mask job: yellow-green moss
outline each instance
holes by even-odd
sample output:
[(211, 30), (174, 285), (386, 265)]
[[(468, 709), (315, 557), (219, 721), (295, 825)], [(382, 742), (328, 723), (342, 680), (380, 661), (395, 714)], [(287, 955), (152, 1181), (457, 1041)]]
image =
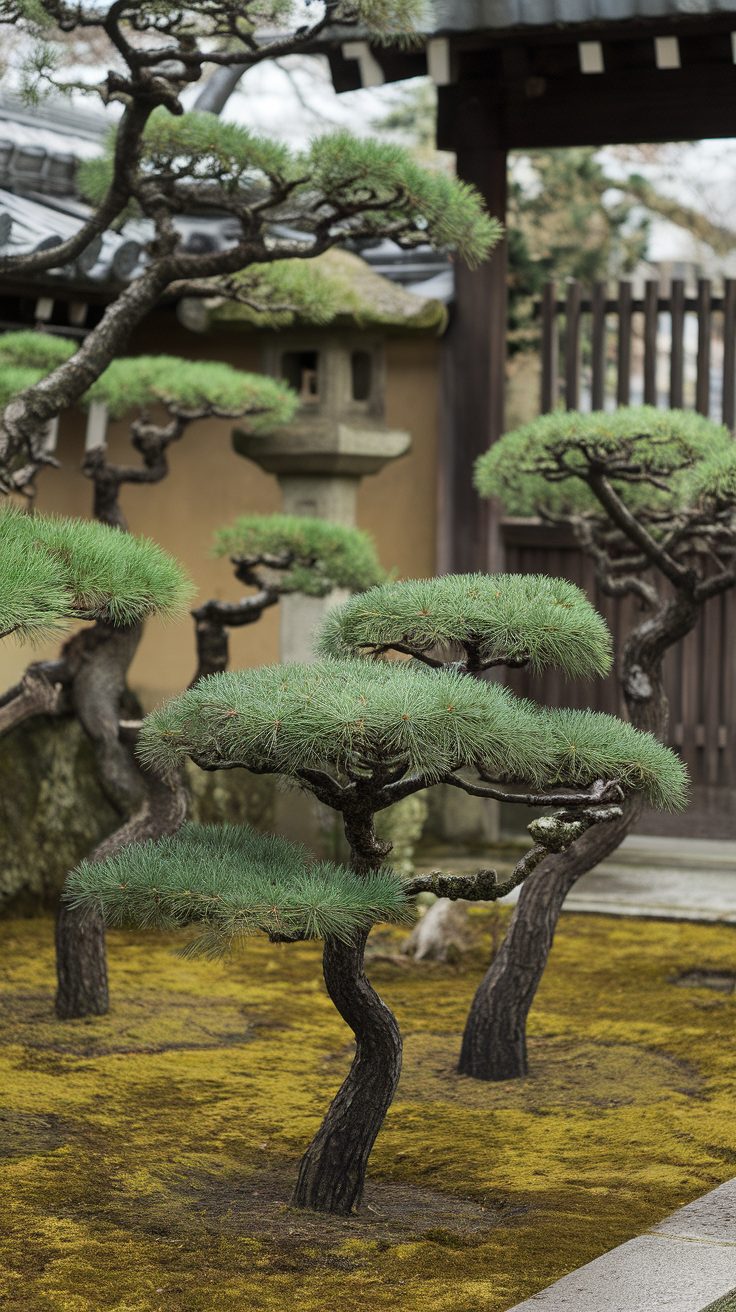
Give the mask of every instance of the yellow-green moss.
[(0, 1153), (5, 1157), (0, 1200), (7, 1236), (0, 1244), (0, 1300), (9, 1312), (285, 1312), (336, 1312), (352, 1302), (370, 1312), (499, 1312), (602, 1251), (626, 1239), (734, 1173), (732, 1036), (736, 998), (706, 989), (674, 987), (673, 977), (696, 967), (732, 970), (735, 933), (726, 927), (565, 916), (531, 1024), (531, 1076), (519, 1084), (484, 1086), (452, 1074), (461, 1026), (487, 951), (487, 918), (477, 915), (483, 939), (460, 973), (449, 967), (412, 968), (377, 959), (370, 973), (399, 1016), (406, 1039), (406, 1063), (399, 1094), (374, 1151), (365, 1209), (359, 1218), (336, 1220), (295, 1212), (287, 1206), (296, 1162), (351, 1060), (350, 1036), (322, 991), (318, 945), (274, 946), (256, 941), (224, 964), (181, 960), (162, 939), (116, 933), (109, 939), (113, 1012), (104, 1018), (62, 1025), (52, 1020), (52, 926), (45, 919), (1, 924), (3, 1004)]

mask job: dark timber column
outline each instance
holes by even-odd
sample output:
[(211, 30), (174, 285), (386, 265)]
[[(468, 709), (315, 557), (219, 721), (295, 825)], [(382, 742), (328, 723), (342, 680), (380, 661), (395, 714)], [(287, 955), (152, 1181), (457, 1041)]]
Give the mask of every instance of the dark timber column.
[[(474, 461), (504, 430), (505, 372), (507, 306), (507, 244), (505, 240), (494, 250), (491, 259), (472, 272), (459, 261), (455, 268), (455, 301), (443, 353), (442, 414), (439, 475), (438, 566), (440, 570), (503, 569), (498, 507), (479, 498), (472, 483)], [(440, 89), (438, 146), (456, 151), (458, 176), (481, 191), (490, 213), (505, 223), (507, 190), (507, 151), (499, 146), (498, 113), (478, 94), (460, 84)]]

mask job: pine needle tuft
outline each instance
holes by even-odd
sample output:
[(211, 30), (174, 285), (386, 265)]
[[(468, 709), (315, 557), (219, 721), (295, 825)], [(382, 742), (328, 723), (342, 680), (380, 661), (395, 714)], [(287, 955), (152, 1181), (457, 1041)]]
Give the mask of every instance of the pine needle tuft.
[(481, 661), (526, 662), (535, 670), (556, 666), (570, 676), (605, 675), (611, 666), (611, 639), (606, 624), (581, 590), (568, 581), (541, 575), (497, 575), (469, 574), (388, 583), (353, 598), (328, 613), (317, 639), (317, 651), (328, 656), (371, 655), (396, 643), (422, 653), (434, 651), (448, 661), (462, 656), (466, 643), (476, 646)]
[(277, 836), (265, 835), (247, 827), (186, 824), (174, 836), (130, 845), (100, 863), (82, 862), (67, 880), (65, 898), (72, 907), (100, 911), (109, 925), (170, 930), (196, 925), (200, 932), (184, 949), (186, 954), (220, 955), (244, 936), (262, 933), (304, 938), (336, 937), (346, 942), (354, 932), (380, 921), (408, 921), (412, 909), (404, 894), (402, 879), (388, 867), (364, 876), (338, 864), (316, 861), (305, 849)]

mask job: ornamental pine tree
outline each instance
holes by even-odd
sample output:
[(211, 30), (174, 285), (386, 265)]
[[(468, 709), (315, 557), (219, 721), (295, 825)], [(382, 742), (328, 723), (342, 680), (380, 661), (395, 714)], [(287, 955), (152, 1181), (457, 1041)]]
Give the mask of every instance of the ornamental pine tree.
[[(388, 237), (407, 248), (428, 242), (472, 264), (486, 259), (501, 233), (474, 190), (441, 172), (422, 169), (403, 148), (335, 132), (317, 139), (298, 152), (198, 109), (185, 111), (181, 98), (211, 71), (237, 81), (259, 62), (310, 49), (328, 24), (338, 24), (342, 39), (354, 28), (370, 39), (404, 40), (421, 16), (422, 0), (329, 0), (304, 6), (301, 0), (200, 0), (181, 6), (172, 0), (106, 0), (88, 6), (57, 0), (0, 0), (0, 22), (28, 43), (23, 79), (28, 96), (80, 88), (87, 42), (95, 52), (85, 89), (107, 106), (122, 105), (104, 156), (85, 162), (79, 178), (90, 208), (74, 233), (54, 248), (0, 256), (0, 270), (18, 279), (66, 267), (129, 216), (140, 217), (150, 233), (144, 260), (86, 337), (72, 360), (61, 361), (45, 378), (29, 382), (5, 405), (0, 453), (0, 485), (7, 490), (28, 487), (46, 460), (42, 440), (48, 421), (80, 399), (121, 352), (131, 331), (163, 298), (225, 296), (266, 317), (288, 311), (315, 292), (298, 265), (341, 243)], [(193, 213), (231, 221), (221, 247), (194, 249), (179, 216)], [(74, 68), (65, 76), (71, 40), (74, 44)]]
[[(55, 661), (32, 665), (20, 683), (3, 697), (3, 720), (6, 730), (39, 713), (76, 717), (93, 746), (100, 785), (122, 820), (121, 828), (102, 842), (95, 855), (105, 855), (122, 843), (167, 832), (182, 823), (186, 803), (182, 786), (167, 788), (139, 767), (133, 752), (140, 710), (127, 685), (128, 671), (142, 636), (146, 610), (125, 609), (126, 595), (121, 578), (119, 600), (114, 596), (108, 607), (79, 616), (96, 622), (68, 639)], [(105, 443), (87, 452), (82, 471), (93, 483), (93, 513), (104, 525), (128, 530), (120, 495), (127, 484), (158, 484), (168, 473), (169, 448), (183, 437), (195, 421), (212, 417), (239, 420), (263, 436), (292, 417), (299, 401), (287, 385), (266, 376), (246, 373), (217, 362), (195, 362), (167, 356), (145, 356), (115, 360), (83, 398), (83, 403), (103, 402), (112, 418), (131, 416), (131, 441), (139, 463), (121, 466), (110, 461)], [(227, 667), (229, 629), (253, 622), (284, 593), (299, 591), (322, 596), (334, 586), (353, 589), (372, 585), (383, 576), (371, 541), (356, 530), (282, 516), (251, 516), (219, 532), (215, 553), (230, 555), (238, 579), (256, 591), (236, 604), (210, 600), (194, 610), (198, 676)], [(57, 928), (57, 1014), (64, 1019), (105, 1012), (109, 1004), (102, 925), (94, 935), (62, 908)], [(74, 344), (36, 332), (18, 332), (0, 337), (0, 391), (9, 397), (15, 388), (45, 377), (56, 362), (74, 357)], [(82, 551), (89, 536), (101, 532), (98, 525), (73, 521), (69, 528), (70, 550)], [(137, 539), (107, 533), (104, 537), (133, 553)], [(166, 579), (161, 580), (161, 611), (166, 612)], [(26, 607), (25, 625), (32, 623), (32, 608)]]
[[(516, 698), (504, 687), (462, 673), (469, 664), (482, 669), (531, 651), (536, 665), (561, 664), (577, 671), (606, 668), (610, 641), (604, 624), (577, 590), (557, 580), (469, 577), (379, 587), (349, 602), (328, 619), (321, 646), (340, 653), (307, 665), (290, 664), (212, 675), (146, 717), (138, 751), (148, 766), (170, 776), (189, 758), (206, 771), (238, 768), (276, 775), (309, 792), (341, 815), (351, 857), (346, 867), (318, 865), (298, 851), (240, 830), (189, 827), (164, 843), (131, 846), (105, 863), (84, 864), (69, 878), (69, 903), (121, 925), (197, 926), (193, 948), (214, 953), (255, 931), (280, 941), (324, 936), (323, 971), (327, 992), (356, 1038), (354, 1063), (300, 1165), (294, 1196), (296, 1205), (348, 1215), (360, 1203), (368, 1157), (398, 1084), (402, 1043), (396, 1020), (365, 977), (364, 950), (370, 926), (378, 920), (403, 920), (414, 895), (428, 890), (451, 898), (494, 900), (525, 880), (550, 851), (564, 850), (591, 826), (616, 821), (624, 798), (640, 791), (652, 805), (682, 805), (686, 780), (680, 761), (661, 743), (608, 715), (544, 709)], [(374, 816), (397, 801), (440, 782), (483, 797), (508, 797), (540, 810), (557, 809), (530, 823), (533, 845), (504, 882), (488, 868), (464, 877), (435, 871), (403, 883), (385, 864), (391, 848), (375, 835)], [(459, 657), (460, 669), (441, 665), (435, 652)], [(394, 650), (415, 660), (374, 659)]]
[[(611, 413), (551, 413), (503, 437), (476, 464), (476, 483), (481, 495), (498, 496), (510, 515), (539, 515), (545, 522), (570, 526), (583, 553), (593, 561), (600, 590), (612, 598), (633, 597), (640, 613), (624, 639), (618, 674), (629, 717), (634, 725), (666, 741), (669, 718), (662, 667), (667, 652), (696, 626), (706, 602), (736, 585), (736, 447), (728, 430), (694, 413), (628, 406)], [(585, 835), (568, 853), (551, 857), (523, 889), (504, 943), (476, 994), (465, 1038), (475, 1049), (472, 1073), (489, 1080), (516, 1077), (526, 1073), (526, 1020), (545, 966), (564, 899), (576, 880), (614, 851), (641, 813), (642, 795), (632, 795), (625, 804), (621, 820)]]
[[(0, 510), (0, 635), (33, 640), (65, 628), (72, 621), (87, 620), (109, 632), (130, 632), (152, 615), (171, 616), (182, 611), (191, 593), (191, 584), (177, 563), (154, 543), (97, 523), (30, 514), (8, 505)], [(107, 985), (104, 955), (104, 929), (101, 917), (87, 917), (83, 925), (62, 909), (57, 924), (57, 955), (60, 999), (73, 1008), (81, 994), (87, 1011), (100, 1012), (107, 1009)], [(36, 715), (60, 714), (69, 691), (63, 679), (53, 676), (47, 664), (31, 666), (18, 686), (0, 699), (0, 735)], [(88, 682), (88, 715), (82, 720), (95, 742), (95, 708), (102, 697), (107, 671), (104, 663), (97, 666), (97, 678)], [(106, 767), (113, 776), (120, 768), (119, 757), (124, 749), (116, 734), (108, 735), (104, 744)], [(66, 933), (70, 919), (75, 931), (71, 937)]]

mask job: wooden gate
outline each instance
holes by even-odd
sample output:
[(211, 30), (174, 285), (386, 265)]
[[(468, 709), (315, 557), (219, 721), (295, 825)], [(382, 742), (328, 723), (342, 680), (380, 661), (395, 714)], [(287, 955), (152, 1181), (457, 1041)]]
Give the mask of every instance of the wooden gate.
[[(572, 409), (599, 409), (637, 402), (692, 408), (734, 427), (736, 365), (736, 280), (728, 280), (718, 296), (707, 279), (699, 282), (695, 296), (686, 295), (684, 283), (674, 279), (666, 295), (654, 281), (646, 284), (643, 297), (634, 296), (631, 283), (621, 282), (613, 298), (601, 282), (586, 294), (579, 283), (571, 282), (560, 299), (553, 283), (546, 287), (540, 308), (542, 332), (542, 367), (541, 410), (546, 413), (561, 403)], [(708, 601), (696, 630), (672, 650), (666, 661), (666, 683), (670, 706), (669, 742), (683, 755), (693, 782), (692, 804), (684, 817), (647, 816), (641, 826), (644, 831), (736, 840), (736, 596), (729, 594)], [(610, 624), (618, 657), (622, 640), (636, 618), (636, 600), (611, 601), (597, 589), (593, 568), (577, 548), (571, 535), (533, 521), (506, 519), (503, 524), (506, 570), (564, 576), (583, 587)], [(587, 706), (612, 713), (625, 713), (616, 679), (571, 682), (553, 671), (535, 679), (523, 672), (510, 673), (509, 683), (516, 691), (551, 705)]]

